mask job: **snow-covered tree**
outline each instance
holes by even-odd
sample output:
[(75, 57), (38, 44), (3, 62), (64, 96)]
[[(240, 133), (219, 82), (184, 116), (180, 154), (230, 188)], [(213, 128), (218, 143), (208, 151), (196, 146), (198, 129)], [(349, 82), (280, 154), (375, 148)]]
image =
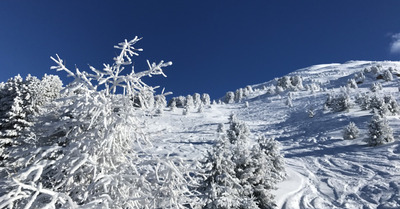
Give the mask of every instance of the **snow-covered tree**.
[(185, 108), (190, 109), (195, 107), (194, 100), (192, 96), (191, 95), (187, 95), (186, 97), (185, 104)]
[(400, 112), (400, 108), (395, 98), (391, 95), (386, 95), (388, 96), (384, 96), (384, 101), (386, 105), (388, 110), (394, 115), (398, 115)]
[(243, 90), (243, 96), (246, 97), (250, 95), (253, 91), (253, 88), (249, 85), (247, 85)]
[(358, 85), (359, 84), (360, 84), (364, 82), (365, 80), (365, 76), (363, 72), (358, 72), (360, 73), (355, 74), (354, 79)]
[(285, 103), (288, 107), (293, 107), (292, 98), (290, 97), (288, 97)]
[(359, 104), (362, 110), (369, 110), (371, 107), (371, 103), (370, 99), (371, 99), (369, 95), (367, 94), (360, 94), (358, 95), (357, 95), (356, 99), (356, 103)]
[(384, 70), (382, 74), (383, 79), (386, 81), (392, 81), (393, 80), (393, 76), (391, 72), (389, 71), (391, 70)]
[(235, 94), (231, 91), (230, 91), (226, 93), (225, 97), (224, 102), (228, 104), (236, 102), (235, 101)]
[(325, 104), (328, 108), (335, 112), (346, 111), (348, 111), (351, 107), (351, 101), (349, 95), (343, 93), (338, 95), (333, 95), (329, 94)]
[(375, 82), (371, 85), (370, 89), (372, 92), (376, 92), (380, 90), (382, 90), (382, 85), (380, 83), (376, 82)]
[(230, 208), (236, 209), (243, 208), (274, 208), (274, 197), (270, 191), (275, 188), (275, 184), (283, 179), (285, 176), (283, 156), (279, 152), (278, 143), (272, 139), (261, 138), (255, 145), (250, 146), (250, 133), (247, 127), (244, 123), (237, 120), (236, 116), (231, 115), (230, 119), (230, 126), (225, 135), (220, 136), (214, 149), (208, 155), (205, 163), (208, 169), (208, 177), (205, 182), (204, 191), (206, 202), (205, 208), (225, 209)]
[(42, 78), (40, 84), (40, 93), (37, 98), (37, 104), (41, 106), (60, 97), (60, 93), (63, 87), (63, 84), (59, 76), (55, 75), (49, 75), (45, 74)]
[(284, 77), (278, 78), (277, 82), (277, 86), (282, 87), (284, 91), (285, 90), (288, 89), (292, 89), (292, 84), (291, 77), (287, 76), (282, 76)]
[(378, 114), (374, 114), (371, 119), (370, 123), (369, 124), (369, 137), (367, 141), (370, 146), (375, 146), (388, 143), (394, 141), (393, 132), (393, 131), (385, 117), (382, 117)]
[(236, 90), (235, 93), (235, 98), (234, 99), (236, 102), (240, 102), (243, 98), (243, 90), (244, 89), (240, 88)]
[(185, 106), (186, 102), (186, 98), (183, 96), (177, 96), (179, 97), (174, 97), (168, 102), (168, 106), (169, 108), (173, 101), (175, 103), (176, 107), (181, 108), (183, 108)]
[(356, 123), (350, 122), (349, 125), (346, 126), (343, 130), (343, 139), (347, 140), (351, 140), (355, 139), (359, 136), (359, 132), (360, 132), (358, 128), (355, 124)]
[(201, 99), (201, 95), (198, 93), (194, 93), (192, 97), (193, 97), (193, 99), (194, 107), (198, 107), (202, 102)]
[(161, 109), (165, 107), (166, 107), (167, 104), (165, 95), (163, 94), (158, 94), (160, 95), (155, 95), (154, 98), (154, 107), (157, 109)]
[(297, 76), (293, 76), (290, 78), (292, 86), (294, 87), (294, 90), (302, 90), (304, 88), (303, 85), (303, 80), (300, 76), (296, 75)]
[(29, 75), (25, 81), (19, 74), (6, 82), (0, 93), (0, 137), (11, 138), (17, 137), (26, 132), (33, 124), (32, 120), (33, 114), (36, 114), (38, 110), (37, 104), (34, 99), (41, 96), (39, 91), (40, 85), (40, 81), (35, 77)]
[(172, 100), (168, 106), (169, 106), (171, 111), (175, 110), (177, 106), (176, 105), (176, 101), (174, 100)]
[(211, 100), (209, 94), (205, 93), (203, 93), (201, 97), (201, 102), (202, 100), (203, 105), (208, 106), (211, 104)]
[(357, 81), (356, 83), (355, 79), (349, 79), (347, 82), (347, 87), (350, 88), (357, 89), (358, 88)]

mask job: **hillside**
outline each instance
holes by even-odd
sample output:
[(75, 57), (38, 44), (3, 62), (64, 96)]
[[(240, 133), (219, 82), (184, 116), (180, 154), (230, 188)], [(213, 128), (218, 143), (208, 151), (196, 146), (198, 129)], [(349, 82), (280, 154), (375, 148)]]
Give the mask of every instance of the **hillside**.
[[(399, 97), (399, 79), (396, 75), (391, 82), (376, 78), (379, 73), (364, 73), (365, 80), (358, 84), (358, 88), (344, 88), (356, 74), (372, 67), (378, 66), (381, 72), (386, 69), (392, 68), (395, 75), (396, 69), (400, 69), (400, 62), (382, 62), (352, 61), (342, 64), (318, 65), (298, 70), (287, 76), (297, 76), (303, 77), (303, 86), (314, 86), (314, 89), (290, 91), (286, 90), (280, 93), (271, 93), (271, 89), (275, 89), (276, 80), (252, 86), (255, 91), (243, 100), (232, 104), (212, 105), (210, 109), (205, 109), (203, 113), (196, 113), (196, 109), (188, 115), (182, 116), (182, 110), (167, 111), (161, 116), (152, 118), (149, 127), (154, 143), (156, 153), (164, 153), (170, 156), (178, 156), (189, 161), (195, 159), (200, 160), (206, 151), (210, 149), (215, 140), (218, 123), (227, 123), (229, 114), (233, 113), (248, 124), (254, 135), (264, 135), (275, 138), (281, 143), (286, 162), (286, 168), (289, 175), (287, 179), (279, 184), (275, 192), (278, 208), (400, 208), (399, 182), (400, 178), (400, 150), (398, 137), (400, 133), (399, 129), (400, 119), (398, 115), (386, 115), (388, 121), (394, 132), (395, 141), (385, 145), (375, 146), (368, 146), (368, 125), (373, 113), (369, 110), (363, 110), (356, 102), (356, 97), (361, 93), (380, 96), (391, 95), (398, 101)], [(336, 112), (324, 109), (324, 104), (329, 94), (339, 94), (343, 91), (347, 92), (350, 96), (351, 104), (349, 110)], [(353, 140), (343, 140), (342, 131), (350, 122), (354, 122), (360, 130), (360, 136)], [(381, 83), (383, 88), (374, 93), (369, 89), (375, 81)], [(292, 107), (286, 105), (288, 94), (292, 95)], [(309, 110), (313, 110), (314, 116), (309, 118)]]
[[(277, 208), (293, 209), (324, 208), (400, 208), (400, 146), (399, 142), (400, 108), (396, 102), (400, 100), (399, 91), (400, 62), (389, 62), (352, 61), (342, 64), (317, 65), (295, 71), (286, 76), (229, 93), (213, 104), (187, 108), (159, 106), (163, 97), (156, 97), (151, 100), (156, 105), (146, 109), (142, 99), (138, 109), (126, 108), (127, 101), (117, 94), (109, 98), (98, 92), (77, 88), (65, 98), (61, 97), (43, 106), (33, 121), (33, 128), (21, 129), (11, 140), (3, 135), (2, 144), (8, 144), (1, 156), (5, 159), (12, 159), (1, 164), (0, 207), (20, 208), (33, 206), (84, 208), (96, 207), (109, 208), (117, 207), (142, 208), (144, 203), (146, 208), (200, 208), (201, 196), (191, 189), (198, 187), (207, 170), (202, 164), (208, 154), (213, 152), (221, 137), (217, 129), (229, 130), (232, 114), (249, 127), (247, 147), (257, 144), (257, 139), (264, 137), (277, 140), (285, 160), (286, 179), (276, 185), (277, 189), (273, 191)], [(371, 121), (375, 114), (392, 128), (379, 129), (381, 134), (372, 138), (383, 139), (376, 144), (371, 138)], [(359, 128), (359, 134), (347, 135), (352, 139), (344, 140), (343, 130), (352, 122)], [(162, 63), (158, 67), (150, 68), (160, 75)], [(394, 142), (386, 137), (393, 133)]]

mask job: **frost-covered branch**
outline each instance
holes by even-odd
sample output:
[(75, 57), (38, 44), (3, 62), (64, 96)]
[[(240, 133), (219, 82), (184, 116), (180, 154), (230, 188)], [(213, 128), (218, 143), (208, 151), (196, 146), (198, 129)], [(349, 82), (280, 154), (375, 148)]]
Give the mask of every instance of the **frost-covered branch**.
[[(59, 71), (65, 71), (67, 74), (75, 79), (73, 83), (81, 84), (77, 86), (85, 86), (92, 90), (96, 90), (99, 86), (103, 86), (106, 90), (107, 94), (114, 94), (118, 93), (117, 89), (119, 88), (123, 90), (123, 94), (133, 96), (137, 95), (138, 92), (145, 90), (147, 91), (151, 88), (151, 92), (154, 89), (144, 83), (141, 78), (146, 76), (161, 75), (166, 77), (162, 68), (172, 65), (172, 62), (168, 62), (160, 61), (158, 64), (154, 62), (150, 63), (147, 59), (148, 70), (137, 73), (134, 72), (134, 67), (132, 63), (132, 57), (140, 55), (137, 52), (143, 51), (143, 49), (136, 49), (133, 45), (137, 43), (141, 38), (136, 37), (130, 41), (126, 40), (113, 47), (121, 50), (120, 54), (116, 57), (113, 58), (114, 62), (112, 65), (108, 64), (103, 64), (104, 68), (99, 70), (92, 66), (88, 66), (93, 73), (89, 73), (85, 71), (80, 72), (77, 67), (75, 73), (68, 69), (64, 64), (63, 60), (57, 55), (57, 59), (52, 57), (51, 58), (57, 65), (50, 68)], [(128, 74), (121, 74), (127, 65), (132, 65), (132, 71)]]

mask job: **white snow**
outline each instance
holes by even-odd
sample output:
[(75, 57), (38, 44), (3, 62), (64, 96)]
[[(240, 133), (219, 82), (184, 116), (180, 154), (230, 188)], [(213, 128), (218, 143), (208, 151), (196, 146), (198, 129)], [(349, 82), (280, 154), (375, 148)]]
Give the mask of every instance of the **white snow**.
[[(368, 129), (368, 123), (372, 115), (369, 111), (362, 111), (356, 103), (348, 112), (331, 112), (323, 109), (325, 100), (329, 92), (340, 92), (340, 87), (346, 85), (348, 79), (353, 77), (355, 73), (363, 71), (365, 67), (373, 66), (378, 64), (385, 68), (391, 67), (400, 68), (400, 62), (383, 62), (353, 61), (341, 64), (318, 65), (296, 71), (288, 75), (300, 75), (303, 79), (304, 84), (316, 83), (329, 91), (293, 91), (293, 107), (288, 107), (285, 103), (288, 92), (270, 95), (260, 87), (264, 85), (270, 85), (273, 81), (262, 84), (253, 85), (254, 91), (251, 96), (239, 103), (218, 105), (213, 105), (199, 114), (194, 110), (183, 116), (181, 107), (172, 111), (167, 108), (161, 116), (146, 119), (146, 128), (154, 147), (149, 151), (159, 155), (181, 158), (189, 163), (195, 160), (201, 160), (206, 152), (210, 150), (217, 137), (216, 131), (219, 123), (226, 123), (231, 112), (237, 114), (238, 118), (248, 124), (255, 138), (260, 135), (276, 138), (281, 144), (286, 159), (287, 179), (277, 185), (278, 189), (274, 191), (278, 208), (296, 209), (317, 208), (400, 208), (400, 157), (399, 130), (400, 120), (399, 116), (389, 116), (388, 120), (394, 131), (395, 142), (376, 147), (368, 147), (366, 141)], [(360, 137), (354, 140), (342, 140), (342, 129), (353, 121), (360, 129)], [(391, 93), (399, 101), (398, 86), (399, 79), (395, 76), (394, 80), (390, 82), (379, 80), (385, 88), (379, 93), (384, 94)], [(368, 77), (363, 84), (359, 84), (359, 89), (349, 89), (352, 99), (359, 92), (367, 92), (372, 83), (377, 82), (372, 75)], [(312, 118), (308, 117), (307, 110), (313, 110), (316, 115)]]

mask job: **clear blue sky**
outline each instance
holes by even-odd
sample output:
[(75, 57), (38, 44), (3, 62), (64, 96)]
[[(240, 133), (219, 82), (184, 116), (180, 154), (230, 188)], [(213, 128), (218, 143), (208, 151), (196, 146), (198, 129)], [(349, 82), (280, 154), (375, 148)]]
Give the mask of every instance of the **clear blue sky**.
[(136, 60), (136, 70), (144, 69), (146, 59), (153, 61), (173, 61), (174, 65), (166, 69), (167, 78), (152, 78), (149, 82), (154, 85), (159, 85), (179, 95), (208, 92), (212, 98), (218, 98), (228, 91), (251, 84), (261, 83), (286, 74), (300, 68), (316, 64), (339, 62), (345, 62), (349, 60), (398, 60), (400, 56), (400, 25), (400, 1), (396, 0), (375, 1), (353, 0), (323, 1), (319, 0), (291, 1), (236, 1), (232, 0), (220, 1), (168, 1), (158, 0), (134, 1), (110, 0), (106, 1), (72, 0), (57, 1), (53, 0), (0, 0), (0, 82), (18, 74), (25, 76), (29, 73), (40, 77), (45, 73), (58, 74), (49, 69), (53, 64), (49, 57), (58, 53), (72, 70), (76, 64), (82, 70), (88, 69), (88, 64), (101, 68), (103, 63), (110, 63), (117, 52), (112, 46), (124, 39), (130, 39), (137, 35), (144, 38), (136, 45), (144, 50)]

